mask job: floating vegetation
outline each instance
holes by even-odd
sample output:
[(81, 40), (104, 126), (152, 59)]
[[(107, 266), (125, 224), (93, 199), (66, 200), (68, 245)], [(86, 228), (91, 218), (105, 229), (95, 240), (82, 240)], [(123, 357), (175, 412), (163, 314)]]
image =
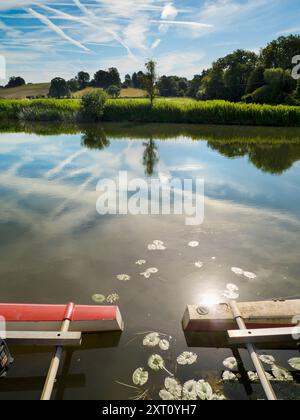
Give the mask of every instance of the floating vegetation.
[(228, 290), (225, 290), (222, 294), (222, 296), (229, 300), (237, 300), (239, 298), (239, 294)]
[(166, 250), (166, 247), (163, 241), (158, 240), (154, 240), (153, 243), (148, 245), (148, 250), (152, 251), (153, 250)]
[(197, 400), (196, 386), (197, 382), (194, 380), (189, 380), (183, 385), (182, 394), (184, 400)]
[(120, 299), (118, 294), (114, 293), (113, 294), (109, 294), (111, 295), (107, 296), (106, 300), (108, 304), (109, 303), (112, 304), (117, 302)]
[(135, 264), (140, 266), (146, 264), (146, 260), (139, 260), (135, 262)]
[(248, 377), (251, 382), (255, 382), (259, 381), (259, 377), (257, 373), (250, 371), (248, 372), (247, 373)]
[(213, 391), (209, 383), (204, 381), (205, 380), (199, 380), (196, 384), (196, 393), (200, 400), (211, 400), (213, 395)]
[(197, 357), (198, 357), (195, 353), (184, 351), (181, 355), (177, 357), (177, 363), (180, 365), (191, 365), (197, 362)]
[(264, 363), (268, 365), (274, 365), (276, 362), (275, 358), (273, 356), (269, 355), (263, 355), (259, 356), (260, 360)]
[(132, 376), (132, 378), (134, 385), (141, 386), (145, 385), (148, 381), (149, 377), (149, 373), (146, 371), (144, 371), (144, 368), (139, 368), (135, 370)]
[(300, 358), (293, 358), (288, 361), (288, 362), (291, 367), (296, 370), (300, 371)]
[(292, 375), (287, 369), (279, 367), (275, 365), (273, 365), (272, 368), (272, 372), (277, 381), (284, 382), (293, 381), (293, 377)]
[(239, 292), (239, 290), (238, 286), (237, 286), (234, 284), (227, 284), (226, 287), (227, 290), (231, 292)]
[(159, 346), (161, 350), (165, 351), (169, 350), (170, 346), (170, 344), (168, 340), (164, 339), (163, 339), (159, 341)]
[(238, 377), (234, 373), (227, 370), (223, 372), (222, 378), (224, 382), (234, 382), (238, 381)]
[(144, 272), (140, 273), (141, 276), (143, 276), (148, 279), (149, 278), (150, 278), (152, 274), (154, 274), (158, 273), (159, 270), (157, 268), (153, 267), (148, 269)]
[(195, 248), (199, 246), (200, 245), (199, 242), (195, 241), (192, 241), (188, 243), (188, 246), (192, 248)]
[(149, 334), (144, 338), (143, 343), (143, 345), (149, 347), (155, 347), (159, 344), (160, 340), (160, 336), (159, 333), (155, 332)]
[(92, 300), (96, 303), (101, 304), (105, 302), (106, 301), (106, 297), (104, 295), (100, 294), (95, 294), (92, 296)]
[(227, 369), (232, 370), (237, 370), (238, 368), (238, 364), (236, 358), (232, 357), (230, 357), (226, 359), (223, 362), (223, 364)]
[(200, 268), (199, 269), (203, 268), (204, 264), (203, 262), (199, 261), (198, 262), (194, 262), (196, 263), (194, 264), (196, 268)]
[(243, 276), (250, 280), (253, 280), (257, 278), (257, 275), (251, 272), (245, 271), (243, 269), (236, 267), (232, 267), (231, 270), (233, 273), (239, 276)]
[(119, 274), (118, 276), (117, 274), (117, 279), (120, 281), (126, 282), (130, 280), (131, 278), (129, 275), (125, 274)]
[(165, 386), (167, 392), (172, 395), (173, 399), (177, 399), (175, 400), (181, 399), (182, 391), (182, 387), (180, 383), (174, 378), (167, 377), (164, 382)]

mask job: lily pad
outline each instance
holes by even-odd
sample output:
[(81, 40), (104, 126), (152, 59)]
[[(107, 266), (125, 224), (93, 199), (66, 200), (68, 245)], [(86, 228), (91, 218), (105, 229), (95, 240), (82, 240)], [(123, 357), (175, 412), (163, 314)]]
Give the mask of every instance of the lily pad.
[(174, 378), (167, 377), (165, 380), (165, 386), (166, 390), (174, 396), (174, 399), (180, 399), (181, 397), (182, 391), (182, 387), (178, 381)]
[(272, 372), (276, 380), (279, 381), (284, 382), (293, 381), (293, 377), (289, 371), (287, 369), (279, 367), (275, 365), (273, 365), (272, 368)]
[(213, 395), (213, 391), (209, 383), (204, 381), (205, 380), (199, 380), (196, 384), (196, 393), (200, 399), (201, 400), (211, 400)]
[(160, 340), (159, 332), (158, 334), (156, 331), (145, 336), (144, 340), (143, 341), (143, 345), (149, 347), (155, 347), (159, 344)]
[(275, 358), (273, 356), (269, 355), (263, 355), (259, 356), (260, 360), (264, 363), (268, 365), (274, 365), (276, 362)]
[(148, 366), (153, 370), (157, 372), (160, 370), (164, 369), (165, 365), (163, 358), (159, 355), (157, 354), (155, 354), (151, 356), (150, 357), (148, 360)]
[(199, 242), (197, 241), (192, 241), (188, 243), (188, 246), (192, 248), (195, 248), (199, 246)]
[(203, 268), (204, 264), (203, 262), (199, 261), (198, 262), (194, 262), (196, 263), (194, 264), (196, 268), (200, 268), (199, 269)]
[(159, 398), (160, 396), (161, 400), (170, 401), (175, 400), (174, 394), (173, 396), (169, 391), (165, 390), (167, 389), (162, 389), (159, 393)]
[(101, 304), (105, 302), (106, 301), (106, 297), (104, 295), (100, 294), (95, 294), (92, 296), (92, 300), (96, 303)]
[(111, 304), (115, 303), (116, 302), (120, 299), (118, 294), (114, 293), (112, 295), (111, 293), (108, 297), (107, 295), (106, 301)]
[(232, 267), (231, 270), (233, 273), (240, 276), (244, 274), (244, 270), (240, 268), (236, 267)]
[(238, 381), (238, 378), (234, 373), (227, 370), (223, 372), (222, 378), (224, 382), (233, 382)]
[(196, 363), (197, 359), (198, 356), (194, 353), (190, 352), (183, 352), (177, 359), (177, 363), (180, 365), (191, 365), (195, 363)]
[(238, 293), (227, 290), (225, 290), (222, 294), (222, 296), (226, 298), (226, 299), (233, 300), (237, 300), (239, 298), (239, 294)]
[(183, 400), (197, 400), (197, 395), (196, 388), (197, 382), (194, 380), (189, 380), (183, 385), (182, 392)]
[(134, 385), (141, 386), (145, 385), (148, 381), (149, 377), (149, 373), (146, 371), (144, 371), (144, 368), (137, 368), (133, 374), (132, 378)]
[(146, 264), (146, 260), (138, 260), (138, 262), (137, 260), (135, 264), (140, 266)]
[(244, 272), (243, 275), (250, 280), (253, 280), (257, 278), (257, 275), (251, 272)]
[(236, 358), (232, 357), (230, 357), (226, 359), (223, 362), (223, 364), (227, 369), (232, 370), (237, 370), (238, 368), (238, 364)]
[(226, 289), (230, 292), (237, 292), (239, 291), (239, 287), (234, 284), (230, 283), (226, 285)]
[(296, 370), (300, 371), (300, 358), (293, 358), (288, 361), (288, 362), (291, 367)]
[(161, 350), (165, 351), (169, 350), (170, 346), (170, 344), (168, 340), (164, 339), (163, 339), (159, 341), (159, 346)]
[(119, 274), (118, 276), (117, 274), (117, 279), (120, 281), (126, 282), (130, 280), (131, 278), (129, 275), (125, 274)]

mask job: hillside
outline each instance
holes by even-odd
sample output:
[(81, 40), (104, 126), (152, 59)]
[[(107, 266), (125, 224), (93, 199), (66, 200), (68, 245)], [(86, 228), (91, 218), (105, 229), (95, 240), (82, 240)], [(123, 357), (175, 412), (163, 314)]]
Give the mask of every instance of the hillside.
[(49, 91), (50, 83), (42, 83), (38, 84), (29, 84), (22, 86), (19, 87), (6, 89), (7, 88), (0, 89), (0, 98), (5, 99), (23, 99), (27, 97), (47, 96)]
[[(47, 96), (49, 91), (50, 83), (41, 83), (39, 84), (29, 84), (22, 86), (14, 88), (6, 88), (0, 89), (0, 99), (24, 99), (28, 97), (32, 97)], [(138, 89), (129, 88), (127, 89), (122, 89), (121, 93), (121, 97), (126, 98), (137, 98), (146, 96), (146, 92), (142, 90)], [(86, 93), (93, 90), (95, 88), (87, 88), (72, 94), (73, 98), (80, 98)]]

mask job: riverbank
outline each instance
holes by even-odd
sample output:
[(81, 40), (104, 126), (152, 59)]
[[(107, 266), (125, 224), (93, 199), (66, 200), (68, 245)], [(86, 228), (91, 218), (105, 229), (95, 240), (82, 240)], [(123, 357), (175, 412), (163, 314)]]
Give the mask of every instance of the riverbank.
[[(204, 124), (261, 126), (288, 127), (300, 127), (300, 107), (281, 105), (276, 106), (232, 103), (224, 101), (207, 101), (199, 102), (191, 100), (182, 101), (178, 100), (157, 99), (152, 107), (147, 99), (110, 99), (105, 104), (103, 116), (103, 121), (116, 122), (161, 123)], [(72, 99), (41, 99), (39, 100), (0, 100), (0, 121), (7, 120), (17, 120), (23, 122), (83, 122), (80, 111), (80, 100)]]

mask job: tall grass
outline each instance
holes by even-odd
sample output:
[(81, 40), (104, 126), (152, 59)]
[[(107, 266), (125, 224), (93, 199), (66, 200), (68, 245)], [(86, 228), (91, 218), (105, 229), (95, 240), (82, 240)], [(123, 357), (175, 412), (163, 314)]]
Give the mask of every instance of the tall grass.
[[(207, 101), (203, 102), (189, 101), (170, 101), (162, 99), (157, 99), (152, 107), (147, 99), (120, 99), (116, 100), (110, 99), (105, 103), (103, 121), (122, 122), (126, 121), (133, 122), (142, 122), (200, 124), (246, 125), (261, 126), (289, 126), (300, 127), (300, 107), (281, 105), (277, 106), (249, 104), (240, 104), (223, 101)], [(26, 121), (44, 121), (73, 122), (81, 120), (80, 107), (80, 100), (73, 100), (40, 99), (42, 100), (0, 100), (0, 120), (8, 120), (12, 119)]]

